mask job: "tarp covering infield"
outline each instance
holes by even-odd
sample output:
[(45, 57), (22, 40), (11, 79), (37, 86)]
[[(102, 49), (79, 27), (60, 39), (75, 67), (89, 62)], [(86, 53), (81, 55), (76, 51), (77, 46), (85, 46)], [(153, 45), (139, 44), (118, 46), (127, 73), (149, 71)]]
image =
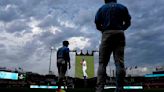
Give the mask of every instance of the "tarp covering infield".
[(83, 79), (84, 77), (82, 67), (82, 63), (81, 63), (83, 59), (87, 62), (86, 63), (87, 67), (86, 72), (88, 76), (88, 78), (93, 78), (94, 76), (94, 56), (92, 55), (76, 55), (75, 64), (75, 76), (76, 78), (80, 78)]

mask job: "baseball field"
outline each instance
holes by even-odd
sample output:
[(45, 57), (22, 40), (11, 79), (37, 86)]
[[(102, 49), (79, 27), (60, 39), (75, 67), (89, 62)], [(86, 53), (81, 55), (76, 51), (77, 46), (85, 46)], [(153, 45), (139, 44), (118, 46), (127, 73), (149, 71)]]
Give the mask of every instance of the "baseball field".
[(88, 75), (88, 78), (93, 78), (94, 76), (94, 57), (92, 56), (76, 56), (75, 67), (75, 77), (78, 78), (83, 78), (82, 66), (80, 62), (83, 60), (81, 59), (85, 59), (85, 60), (87, 64), (87, 70), (86, 71)]

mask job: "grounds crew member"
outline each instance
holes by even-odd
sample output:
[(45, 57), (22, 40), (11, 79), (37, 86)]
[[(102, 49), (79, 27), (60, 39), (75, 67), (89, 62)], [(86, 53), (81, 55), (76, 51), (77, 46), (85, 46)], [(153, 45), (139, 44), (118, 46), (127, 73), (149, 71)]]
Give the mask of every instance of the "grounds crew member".
[(65, 85), (66, 80), (65, 75), (67, 70), (67, 66), (69, 63), (69, 70), (71, 68), (70, 61), (69, 48), (68, 49), (69, 42), (67, 41), (63, 41), (63, 46), (62, 47), (58, 49), (57, 54), (57, 61), (58, 75), (59, 76), (58, 80), (59, 78), (58, 83), (58, 90), (60, 90), (61, 85)]
[(131, 17), (129, 13), (127, 8), (124, 5), (120, 4), (117, 3), (117, 0), (105, 0), (105, 4), (100, 8), (99, 9), (95, 17), (95, 21), (96, 27), (102, 34), (102, 38), (99, 51), (99, 64), (97, 74), (97, 83), (96, 92), (103, 92), (103, 90), (105, 83), (106, 71), (106, 67), (110, 59), (111, 54), (112, 52), (114, 57), (116, 69), (116, 88), (115, 92), (125, 92), (123, 91), (124, 79), (125, 75), (126, 75), (124, 63), (124, 54), (125, 42), (125, 38), (124, 31), (130, 26), (131, 22)]

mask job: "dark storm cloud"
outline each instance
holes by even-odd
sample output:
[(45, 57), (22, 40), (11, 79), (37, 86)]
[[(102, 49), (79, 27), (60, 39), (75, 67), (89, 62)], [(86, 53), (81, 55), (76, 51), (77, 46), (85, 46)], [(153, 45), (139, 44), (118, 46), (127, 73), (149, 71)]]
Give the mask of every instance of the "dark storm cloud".
[[(160, 64), (163, 65), (163, 60), (162, 55), (164, 52), (163, 48), (162, 50), (163, 45), (163, 43), (162, 45), (164, 39), (160, 37), (163, 37), (164, 31), (162, 31), (164, 27), (163, 26), (164, 16), (163, 18), (164, 13), (162, 12), (160, 12), (164, 10), (162, 3), (164, 3), (164, 1), (160, 0), (157, 1), (153, 0), (150, 2), (149, 0), (139, 1), (131, 1), (129, 0), (126, 2), (132, 16), (132, 25), (130, 29), (126, 32), (127, 36), (127, 47), (126, 60), (129, 66), (141, 65), (152, 66), (156, 67), (155, 66)], [(130, 51), (127, 50), (130, 48)], [(130, 3), (132, 4), (129, 4)]]
[(0, 52), (3, 52), (1, 53), (0, 53), (0, 57), (2, 57), (6, 52), (6, 48), (5, 50), (6, 46), (5, 45), (0, 43)]
[[(1, 41), (0, 42), (0, 52), (3, 53), (0, 57), (2, 61), (0, 64), (7, 66), (7, 64), (12, 65), (18, 66), (22, 65), (28, 70), (45, 73), (47, 67), (41, 69), (45, 64), (48, 66), (49, 57), (50, 51), (49, 47), (54, 46), (56, 50), (61, 45), (61, 41), (69, 39), (73, 37), (82, 37), (87, 39), (81, 39), (84, 41), (88, 39), (87, 45), (84, 45), (84, 50), (98, 50), (101, 38), (101, 33), (97, 31), (94, 22), (94, 17), (96, 12), (101, 5), (103, 5), (103, 0), (0, 0), (0, 30), (2, 35), (0, 37)], [(162, 48), (164, 45), (164, 39), (163, 35), (164, 33), (163, 29), (164, 13), (163, 0), (145, 0), (141, 1), (133, 0), (119, 0), (117, 1), (127, 6), (132, 17), (132, 24), (130, 28), (125, 32), (127, 37), (127, 43), (125, 55), (126, 61), (126, 66), (145, 65), (151, 65), (155, 66), (161, 64), (163, 64), (162, 59), (163, 59), (162, 55), (164, 51)], [(81, 47), (74, 47), (80, 51)], [(76, 43), (81, 43), (80, 41)]]
[(12, 51), (9, 51), (5, 54), (4, 55), (2, 59), (4, 58), (6, 60), (12, 63), (23, 63), (27, 61), (28, 61), (28, 60), (33, 54), (36, 50), (37, 47), (38, 49), (38, 45), (37, 42), (31, 41), (33, 42), (28, 42), (22, 47), (10, 47), (10, 49), (7, 49)]
[[(11, 4), (5, 6), (1, 6), (0, 9), (0, 13), (1, 11), (0, 16), (0, 20), (6, 22), (8, 22), (19, 18), (20, 14), (19, 16), (20, 13), (17, 8), (17, 6), (13, 5), (9, 5)], [(12, 16), (11, 17), (11, 15), (12, 15)]]
[(6, 32), (13, 33), (17, 32), (18, 33), (25, 31), (29, 31), (30, 32), (31, 31), (30, 27), (28, 27), (26, 22), (28, 21), (24, 20), (15, 20), (13, 21), (9, 22), (11, 23), (6, 23)]
[[(92, 37), (89, 35), (94, 35), (94, 33), (92, 29), (93, 28), (88, 26), (85, 26), (90, 24), (94, 25), (91, 21), (95, 18), (92, 17), (94, 14), (92, 10), (94, 6), (93, 5), (90, 9), (86, 4), (86, 2), (91, 3), (93, 2), (88, 1), (90, 2), (82, 0), (83, 3), (78, 3), (82, 1), (72, 1), (50, 0), (41, 0), (43, 1), (37, 0), (33, 1), (25, 0), (20, 0), (22, 1), (16, 0), (9, 0), (5, 1), (3, 0), (3, 2), (1, 2), (2, 7), (1, 8), (1, 14), (0, 19), (2, 23), (4, 23), (3, 29), (8, 33), (7, 40), (3, 43), (7, 45), (9, 48), (7, 48), (8, 52), (1, 57), (3, 61), (1, 63), (5, 62), (9, 62), (18, 65), (23, 65), (30, 68), (30, 66), (32, 67), (30, 62), (34, 61), (34, 65), (35, 60), (40, 60), (42, 59), (37, 59), (35, 58), (40, 57), (40, 54), (36, 54), (36, 52), (41, 52), (45, 54), (49, 53), (49, 47), (52, 46), (56, 47), (56, 48), (60, 46), (62, 41), (69, 38), (83, 36), (88, 38)], [(25, 40), (23, 45), (17, 47), (13, 47), (13, 45), (9, 44), (11, 42), (7, 42), (11, 40), (15, 40), (9, 37), (10, 34), (16, 40), (19, 38), (25, 39), (27, 35), (32, 36), (31, 40), (27, 41)], [(28, 23), (33, 22), (33, 19), (39, 22), (35, 27), (39, 27), (41, 32), (42, 33), (36, 34), (32, 34), (33, 27)], [(57, 29), (51, 30), (50, 27), (55, 27), (59, 29)], [(53, 30), (53, 31), (56, 30), (55, 33), (49, 32)], [(93, 49), (97, 45), (92, 45)], [(90, 40), (92, 44), (94, 41)], [(92, 36), (93, 39), (96, 36)], [(49, 60), (47, 56), (45, 58)], [(40, 63), (43, 62), (44, 58)], [(37, 44), (40, 43), (42, 44)]]

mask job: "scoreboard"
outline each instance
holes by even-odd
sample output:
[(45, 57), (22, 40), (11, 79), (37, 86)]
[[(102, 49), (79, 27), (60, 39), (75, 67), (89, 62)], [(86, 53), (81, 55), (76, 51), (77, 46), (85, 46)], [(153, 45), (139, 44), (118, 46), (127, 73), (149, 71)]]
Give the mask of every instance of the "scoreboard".
[(4, 71), (0, 71), (0, 79), (5, 79), (18, 80), (18, 73), (8, 72)]

